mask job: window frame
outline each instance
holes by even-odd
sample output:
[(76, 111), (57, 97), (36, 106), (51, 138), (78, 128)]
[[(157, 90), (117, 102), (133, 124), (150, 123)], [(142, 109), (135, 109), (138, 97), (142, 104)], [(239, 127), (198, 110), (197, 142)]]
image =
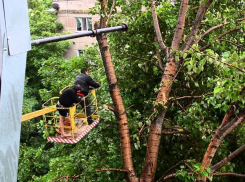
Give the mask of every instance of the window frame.
[(82, 49), (78, 49), (77, 52), (77, 56), (80, 57), (80, 55), (84, 55), (84, 50)]
[[(92, 17), (75, 17), (76, 26), (76, 30), (77, 32), (86, 31), (92, 30), (93, 26), (92, 23)], [(86, 30), (83, 29), (84, 27), (83, 28), (84, 18), (86, 21)], [(78, 30), (78, 21), (79, 21), (81, 25), (80, 26), (81, 30)], [(89, 25), (89, 21), (88, 19), (90, 19), (91, 21), (90, 27)], [(88, 28), (91, 27), (91, 29)]]

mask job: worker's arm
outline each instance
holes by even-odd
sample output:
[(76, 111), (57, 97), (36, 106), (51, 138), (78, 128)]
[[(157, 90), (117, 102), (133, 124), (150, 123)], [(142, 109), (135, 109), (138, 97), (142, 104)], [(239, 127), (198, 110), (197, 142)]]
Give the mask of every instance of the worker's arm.
[(88, 80), (89, 86), (93, 86), (91, 87), (96, 88), (100, 87), (100, 83), (99, 82), (95, 82), (89, 75)]

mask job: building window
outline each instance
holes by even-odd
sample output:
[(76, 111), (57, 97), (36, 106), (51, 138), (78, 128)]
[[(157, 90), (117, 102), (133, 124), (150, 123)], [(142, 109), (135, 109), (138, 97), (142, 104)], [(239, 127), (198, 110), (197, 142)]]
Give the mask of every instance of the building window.
[(84, 55), (84, 50), (77, 50), (77, 56), (79, 56)]
[(76, 30), (79, 31), (85, 31), (92, 30), (92, 18), (76, 17)]

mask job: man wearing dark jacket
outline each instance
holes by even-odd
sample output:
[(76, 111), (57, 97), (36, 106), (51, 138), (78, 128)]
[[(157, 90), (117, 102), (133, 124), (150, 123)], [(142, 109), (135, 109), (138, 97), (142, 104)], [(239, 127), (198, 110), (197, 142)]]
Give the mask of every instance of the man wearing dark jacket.
[[(73, 106), (74, 103), (78, 103), (82, 100), (81, 99), (77, 94), (77, 93), (81, 93), (82, 89), (81, 85), (77, 84), (76, 83), (73, 87), (66, 89), (63, 91), (59, 98), (59, 100), (56, 106), (58, 111), (59, 111), (60, 117), (60, 128), (61, 136), (63, 137), (65, 136), (64, 131), (64, 126), (66, 118), (67, 117), (69, 116), (69, 107)], [(68, 109), (63, 109), (66, 108)]]
[[(95, 82), (88, 74), (88, 72), (87, 68), (83, 68), (82, 70), (81, 68), (81, 74), (76, 77), (75, 80), (75, 84), (77, 84), (81, 85), (83, 89), (81, 93), (85, 96), (86, 96), (88, 95), (89, 91), (89, 87), (97, 88), (100, 87), (100, 83), (99, 82)], [(86, 97), (85, 102), (86, 108), (85, 106), (87, 116), (88, 124), (91, 124), (93, 121), (91, 115), (91, 110), (90, 103), (87, 97)], [(81, 102), (83, 109), (84, 107), (84, 102)]]

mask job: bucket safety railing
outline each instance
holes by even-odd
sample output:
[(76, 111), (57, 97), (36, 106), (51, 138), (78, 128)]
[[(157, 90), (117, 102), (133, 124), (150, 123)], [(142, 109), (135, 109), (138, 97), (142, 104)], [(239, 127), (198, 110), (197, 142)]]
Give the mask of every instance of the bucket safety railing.
[[(68, 109), (69, 111), (69, 117), (65, 118), (70, 120), (69, 125), (63, 126), (65, 130), (71, 130), (72, 138), (76, 137), (74, 136), (75, 130), (77, 125), (80, 124), (86, 123), (88, 126), (88, 122), (87, 115), (85, 107), (89, 107), (86, 104), (85, 99), (88, 98), (90, 102), (89, 106), (91, 107), (91, 115), (92, 119), (97, 119), (99, 118), (99, 114), (97, 102), (96, 91), (94, 88), (87, 96), (82, 99), (79, 103), (75, 104), (71, 107), (57, 107), (56, 105), (58, 101), (59, 97), (54, 97), (50, 99), (43, 104), (43, 109), (54, 109), (54, 111), (46, 114), (44, 115), (43, 116), (45, 123), (45, 128), (49, 136), (54, 130), (58, 131), (58, 129), (62, 127), (59, 124), (59, 113), (56, 109)], [(69, 87), (69, 86), (61, 90), (61, 94), (63, 92), (62, 91)], [(83, 106), (81, 106), (82, 104), (83, 101)]]

